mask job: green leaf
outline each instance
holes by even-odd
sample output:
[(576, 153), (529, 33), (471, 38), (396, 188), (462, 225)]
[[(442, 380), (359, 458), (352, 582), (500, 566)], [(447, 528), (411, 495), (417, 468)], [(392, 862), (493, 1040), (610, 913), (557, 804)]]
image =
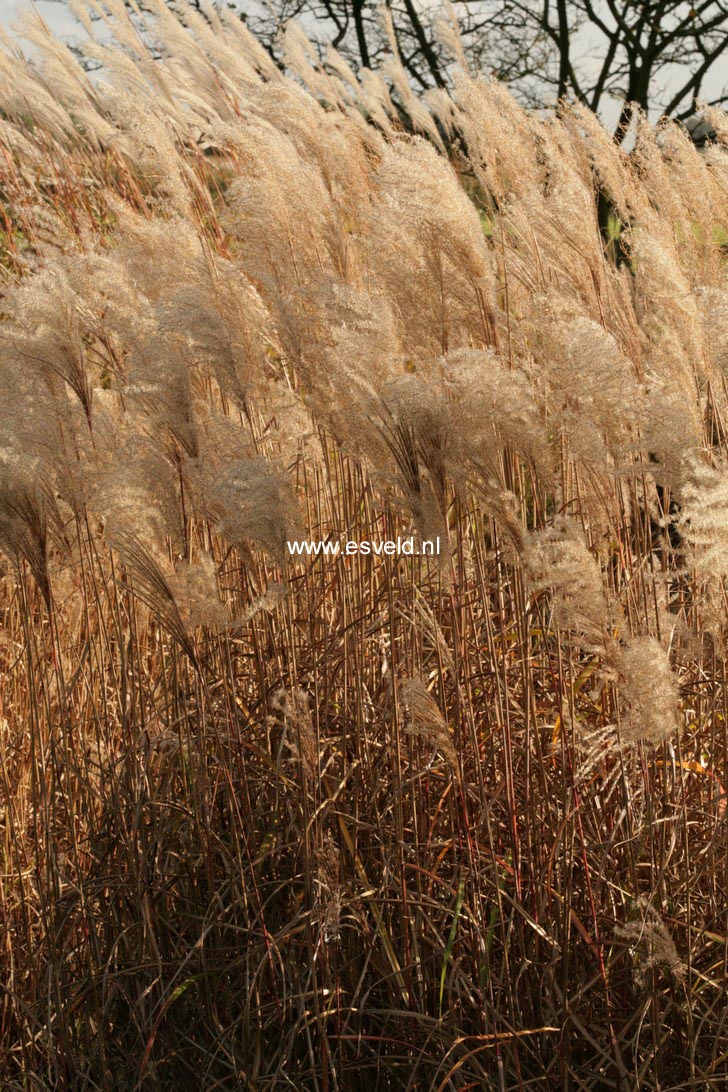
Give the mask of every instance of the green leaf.
[(464, 876), (461, 872), (459, 883), (453, 919), (445, 949), (443, 963), (440, 978), (439, 1009), (439, 1017), (442, 1018), (442, 1007), (447, 967), (450, 959), (456, 936), (458, 923), (461, 910), (464, 899), (465, 887), (465, 881)]

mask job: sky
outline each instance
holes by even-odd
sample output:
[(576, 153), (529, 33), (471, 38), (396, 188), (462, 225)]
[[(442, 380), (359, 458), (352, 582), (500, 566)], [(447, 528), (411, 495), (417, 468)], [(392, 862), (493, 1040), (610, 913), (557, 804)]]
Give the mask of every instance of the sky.
[[(77, 31), (78, 25), (65, 4), (48, 0), (37, 0), (35, 6), (54, 33), (61, 37), (73, 36)], [(32, 6), (28, 0), (0, 0), (0, 25), (8, 31), (18, 12), (24, 9), (28, 9)]]
[[(65, 3), (55, 0), (36, 0), (35, 7), (55, 34), (64, 39), (71, 39), (85, 36)], [(728, 79), (728, 56), (725, 61), (714, 66), (712, 74), (705, 82), (702, 92), (703, 97), (709, 100), (721, 94)], [(31, 0), (0, 0), (0, 26), (9, 31), (14, 20), (19, 12), (32, 7)], [(578, 42), (578, 51), (584, 62), (590, 69), (592, 65), (598, 70), (600, 59), (600, 53), (603, 48), (602, 42), (597, 45), (586, 40)], [(600, 112), (605, 123), (609, 128), (614, 126), (619, 115), (620, 105), (616, 100), (605, 102), (605, 108)], [(670, 94), (671, 84), (678, 86), (676, 76), (667, 69), (661, 75), (661, 88)], [(685, 78), (685, 70), (681, 69), (681, 84)]]

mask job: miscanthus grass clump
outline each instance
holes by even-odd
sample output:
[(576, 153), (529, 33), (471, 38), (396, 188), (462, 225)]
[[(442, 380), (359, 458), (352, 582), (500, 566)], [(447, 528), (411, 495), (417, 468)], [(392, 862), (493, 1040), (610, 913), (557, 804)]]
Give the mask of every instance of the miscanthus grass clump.
[[(451, 88), (418, 99), (392, 51), (381, 71), (353, 73), (333, 49), (320, 59), (292, 23), (281, 70), (228, 10), (85, 1), (76, 6), (88, 34), (80, 55), (53, 39), (37, 15), (23, 21), (30, 57), (8, 40), (0, 48), (0, 739), (2, 960), (0, 1082), (5, 1089), (211, 1089), (721, 1088), (727, 1080), (725, 867), (728, 276), (728, 124), (712, 110), (716, 139), (699, 154), (678, 125), (637, 119), (631, 152), (616, 147), (588, 111), (565, 104), (548, 117), (522, 111), (505, 88), (465, 68), (452, 19), (441, 25), (455, 60)], [(440, 539), (440, 556), (291, 555), (292, 539), (381, 541), (398, 535)]]

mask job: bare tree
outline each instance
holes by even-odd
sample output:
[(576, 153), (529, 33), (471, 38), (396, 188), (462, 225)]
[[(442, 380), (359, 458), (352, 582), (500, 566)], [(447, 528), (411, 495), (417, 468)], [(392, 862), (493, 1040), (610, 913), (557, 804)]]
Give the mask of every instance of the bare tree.
[[(647, 111), (658, 109), (665, 115), (685, 118), (693, 112), (707, 76), (725, 54), (728, 47), (728, 5), (720, 0), (704, 0), (695, 6), (683, 0), (657, 0), (641, 3), (625, 0), (546, 0), (537, 5), (508, 0), (524, 14), (524, 22), (535, 18), (552, 42), (558, 57), (557, 97), (572, 94), (595, 111), (599, 110), (607, 94), (622, 99), (623, 104), (617, 125), (618, 136), (625, 134), (635, 106)], [(593, 43), (594, 56), (598, 63), (588, 74), (582, 74), (574, 60), (576, 40), (586, 32)], [(724, 103), (728, 97), (725, 85), (713, 103)]]
[[(322, 48), (331, 44), (355, 67), (373, 67), (383, 59), (391, 47), (380, 16), (383, 0), (230, 0), (230, 4), (242, 17), (275, 57), (281, 56), (279, 33), (289, 19), (297, 18), (312, 41)], [(544, 30), (530, 19), (528, 37), (523, 32), (523, 14), (508, 0), (457, 0), (456, 12), (469, 62), (501, 79), (512, 81), (529, 102), (536, 103), (529, 81), (535, 82), (545, 65), (552, 64), (553, 44)], [(400, 58), (414, 85), (422, 90), (448, 83), (451, 58), (439, 41), (436, 24), (443, 12), (437, 0), (387, 0), (386, 7), (391, 15)]]
[[(628, 129), (635, 107), (683, 119), (692, 113), (709, 77), (712, 83), (728, 52), (728, 0), (653, 0), (453, 0), (467, 57), (479, 67), (507, 81), (516, 95), (531, 105), (548, 105), (563, 97), (574, 97), (596, 111), (602, 110), (609, 98), (623, 101), (616, 128), (620, 140)], [(377, 14), (379, 0), (235, 0), (237, 9), (275, 55), (278, 29), (291, 17), (299, 18), (309, 36), (320, 45), (333, 44), (355, 65), (371, 67), (389, 47)], [(392, 17), (398, 50), (414, 85), (424, 89), (448, 83), (450, 59), (436, 36), (437, 5), (426, 0), (391, 0), (387, 5)], [(728, 101), (728, 78), (711, 100), (716, 105)]]

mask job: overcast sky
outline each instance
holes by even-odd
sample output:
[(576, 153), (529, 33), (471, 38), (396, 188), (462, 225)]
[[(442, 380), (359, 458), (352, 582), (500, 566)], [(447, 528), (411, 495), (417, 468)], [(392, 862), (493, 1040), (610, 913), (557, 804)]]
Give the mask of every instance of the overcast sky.
[[(61, 36), (73, 35), (78, 25), (71, 15), (66, 5), (48, 0), (38, 0), (35, 6), (54, 32)], [(8, 29), (19, 11), (33, 6), (26, 0), (0, 0), (0, 23), (4, 28)]]
[[(35, 6), (52, 30), (61, 38), (74, 38), (84, 37), (84, 33), (70, 13), (66, 4), (55, 0), (37, 0)], [(711, 75), (705, 81), (702, 91), (703, 97), (709, 100), (721, 94), (728, 78), (728, 56), (725, 61), (715, 65)], [(31, 0), (0, 0), (0, 26), (9, 29), (20, 10), (32, 8)], [(603, 48), (603, 39), (598, 46), (590, 45), (589, 40), (582, 37), (577, 46), (580, 58), (590, 69), (593, 64), (597, 70), (601, 59), (599, 55)], [(674, 81), (668, 68), (660, 76), (660, 89), (669, 93), (674, 82), (675, 88), (685, 81), (685, 68), (675, 71)], [(601, 112), (605, 123), (611, 127), (615, 124), (619, 115), (620, 104), (612, 99)], [(679, 83), (676, 78), (681, 75)], [(429, 0), (431, 4), (437, 0)]]

